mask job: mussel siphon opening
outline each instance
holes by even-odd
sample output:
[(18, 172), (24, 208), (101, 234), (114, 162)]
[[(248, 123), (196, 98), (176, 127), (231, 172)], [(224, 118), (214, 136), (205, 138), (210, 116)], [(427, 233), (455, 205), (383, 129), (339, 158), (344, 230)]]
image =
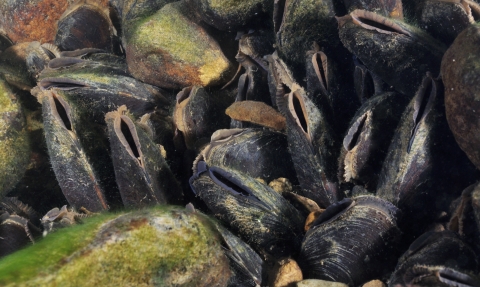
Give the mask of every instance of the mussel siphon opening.
[(379, 29), (382, 30), (395, 33), (400, 33), (397, 30), (389, 26), (385, 25), (381, 23), (375, 22), (377, 21), (370, 20), (366, 18), (359, 17), (358, 19), (363, 23), (366, 25), (374, 27)]
[(423, 81), (420, 89), (415, 99), (413, 119), (414, 121), (414, 126), (413, 126), (409, 142), (407, 149), (407, 152), (410, 152), (413, 142), (421, 120), (427, 116), (433, 105), (433, 100), (435, 99), (437, 90), (436, 89), (436, 84), (434, 80), (428, 75)]
[(308, 129), (307, 120), (305, 117), (305, 112), (304, 112), (302, 104), (296, 93), (293, 93), (292, 97), (292, 101), (294, 116), (297, 119), (300, 126), (305, 133), (308, 133)]
[(364, 76), (363, 83), (363, 87), (362, 96), (366, 99), (368, 99), (374, 96), (376, 91), (375, 90), (375, 86), (373, 77), (371, 73), (367, 70)]
[(247, 197), (253, 195), (248, 190), (229, 179), (228, 173), (224, 171), (218, 170), (215, 168), (211, 168), (210, 171), (210, 176), (213, 181), (229, 191), (231, 193), (235, 195), (239, 195)]
[(362, 132), (364, 126), (368, 117), (368, 113), (365, 113), (364, 115), (355, 122), (349, 130), (345, 138), (343, 143), (344, 147), (347, 151), (351, 150), (356, 146)]
[(67, 130), (68, 130), (72, 131), (72, 127), (69, 115), (67, 112), (67, 111), (63, 105), (58, 98), (54, 95), (53, 94), (53, 99), (55, 104), (55, 108), (60, 118)]
[(440, 281), (449, 285), (450, 286), (478, 286), (473, 278), (468, 275), (447, 267), (445, 267), (437, 271), (437, 273)]
[(123, 118), (122, 120), (121, 118), (121, 130), (122, 134), (126, 140), (135, 157), (138, 158), (140, 158), (140, 154), (138, 149), (135, 143), (134, 138), (129, 126), (128, 125)]
[(314, 54), (314, 66), (316, 73), (317, 71), (317, 76), (319, 79), (320, 83), (326, 91), (328, 90), (328, 86), (326, 70), (328, 65), (326, 56), (323, 52), (318, 52)]
[(311, 225), (311, 229), (316, 226), (329, 221), (339, 216), (345, 212), (354, 204), (353, 200), (349, 198), (346, 198), (342, 200), (331, 205), (326, 209), (322, 213)]

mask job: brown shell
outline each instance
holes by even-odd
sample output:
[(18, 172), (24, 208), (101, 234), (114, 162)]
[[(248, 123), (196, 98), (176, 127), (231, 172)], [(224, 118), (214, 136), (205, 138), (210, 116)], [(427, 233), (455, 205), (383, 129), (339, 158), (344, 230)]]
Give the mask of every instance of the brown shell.
[(449, 125), (459, 146), (463, 150), (479, 170), (480, 167), (480, 140), (477, 135), (480, 133), (480, 118), (478, 114), (480, 111), (480, 83), (478, 80), (480, 76), (480, 68), (477, 66), (480, 61), (480, 24), (474, 24), (463, 31), (456, 39), (445, 54), (442, 60), (441, 72), (445, 88), (445, 104), (447, 119)]

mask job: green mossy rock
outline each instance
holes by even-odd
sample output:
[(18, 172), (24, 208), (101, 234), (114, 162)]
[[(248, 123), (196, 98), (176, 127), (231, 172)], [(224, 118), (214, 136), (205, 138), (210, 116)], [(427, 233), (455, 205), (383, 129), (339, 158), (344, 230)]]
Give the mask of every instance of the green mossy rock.
[(0, 196), (3, 197), (8, 191), (14, 187), (26, 171), (29, 162), (30, 154), (30, 149), (25, 119), (24, 114), (19, 101), (7, 82), (5, 81), (4, 77), (0, 77)]
[(186, 7), (184, 1), (167, 4), (156, 13), (135, 23), (124, 38), (126, 45), (126, 56), (129, 70), (134, 77), (144, 82), (164, 88), (181, 88), (194, 85), (204, 86), (219, 85), (228, 81), (234, 69), (231, 62), (224, 55), (219, 45), (207, 32), (204, 28), (188, 17), (192, 13)]
[(62, 230), (50, 235), (37, 244), (13, 254), (0, 261), (0, 285), (5, 286), (226, 286), (231, 274), (228, 261), (221, 248), (221, 238), (214, 226), (206, 216), (177, 207), (168, 207), (164, 206), (121, 214), (106, 213), (86, 220), (83, 224)]

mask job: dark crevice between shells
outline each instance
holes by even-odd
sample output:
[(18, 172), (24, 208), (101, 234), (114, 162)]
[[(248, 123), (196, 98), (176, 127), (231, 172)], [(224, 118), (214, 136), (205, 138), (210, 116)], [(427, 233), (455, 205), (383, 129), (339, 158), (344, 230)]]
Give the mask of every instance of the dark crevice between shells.
[(424, 78), (424, 79), (415, 100), (413, 117), (414, 125), (409, 142), (407, 149), (407, 153), (409, 153), (411, 149), (415, 136), (421, 121), (426, 117), (432, 108), (437, 93), (437, 89), (435, 80), (430, 77), (432, 76), (428, 76)]
[(79, 58), (71, 57), (63, 57), (61, 58), (56, 58), (51, 60), (48, 64), (48, 68), (53, 69), (57, 69), (74, 65), (80, 63), (85, 62), (85, 60)]
[(326, 95), (329, 87), (328, 86), (328, 59), (326, 55), (322, 52), (317, 52), (313, 54), (312, 59), (313, 66), (316, 74), (320, 83), (320, 86), (324, 95)]
[(435, 232), (431, 231), (425, 233), (420, 236), (412, 243), (407, 251), (404, 256), (405, 258), (410, 257), (419, 251), (423, 248), (438, 240), (442, 237), (444, 236), (444, 234), (440, 232)]
[(255, 200), (261, 203), (261, 201), (245, 186), (239, 181), (235, 178), (229, 173), (222, 169), (214, 167), (209, 168), (209, 175), (212, 180), (217, 184), (232, 194), (232, 195), (245, 197), (249, 198), (251, 197)]
[(317, 226), (321, 224), (329, 222), (334, 220), (344, 213), (348, 210), (355, 205), (355, 203), (352, 199), (348, 198), (346, 198), (338, 202), (334, 203), (324, 210), (321, 214), (312, 224), (310, 228), (310, 230), (312, 230)]
[(274, 32), (276, 33), (280, 30), (282, 23), (283, 25), (283, 20), (285, 12), (285, 8), (287, 3), (287, 0), (275, 0), (274, 3), (273, 19), (274, 27)]
[(309, 134), (308, 124), (308, 120), (305, 115), (307, 115), (305, 105), (303, 101), (297, 94), (297, 92), (294, 92), (289, 94), (288, 99), (288, 108), (290, 113), (293, 117), (298, 127), (300, 127), (305, 134), (308, 140), (311, 142), (311, 138)]
[(136, 145), (132, 134), (129, 127), (126, 122), (122, 119), (121, 122), (121, 132), (128, 144), (130, 149), (135, 157), (139, 159), (140, 155)]
[(139, 139), (133, 122), (126, 116), (122, 116), (118, 119), (119, 123), (115, 127), (115, 131), (117, 136), (130, 155), (138, 160), (139, 164), (143, 167), (142, 156)]
[(84, 88), (89, 86), (84, 83), (84, 82), (72, 80), (71, 79), (59, 78), (45, 78), (40, 81), (38, 85), (44, 90), (55, 88), (62, 90), (71, 90), (79, 88)]
[(52, 96), (54, 103), (54, 110), (52, 110), (56, 118), (60, 120), (60, 121), (67, 130), (72, 131), (72, 127), (70, 117), (70, 111), (68, 106), (63, 104), (63, 100), (62, 100), (58, 98), (54, 95), (52, 95)]
[(440, 282), (444, 283), (450, 286), (467, 287), (471, 287), (480, 286), (479, 282), (466, 274), (457, 271), (450, 268), (445, 267), (440, 269), (436, 273)]
[(349, 130), (343, 142), (343, 146), (347, 151), (351, 151), (356, 145), (365, 125), (366, 121), (368, 117), (368, 113), (366, 113), (360, 118), (359, 118)]
[(381, 92), (376, 90), (375, 84), (375, 80), (370, 71), (366, 67), (362, 66), (355, 66), (354, 79), (355, 90), (358, 97), (361, 102), (363, 102), (375, 95)]
[(101, 49), (93, 48), (83, 48), (85, 49), (80, 49), (72, 51), (62, 51), (60, 54), (61, 57), (82, 57), (90, 54), (99, 53), (107, 53), (107, 51)]
[[(375, 30), (379, 32), (388, 34), (395, 33), (403, 34), (408, 36), (412, 35), (393, 21), (385, 17), (379, 15), (372, 12), (361, 10), (354, 10), (350, 15), (354, 23), (363, 27), (369, 30)], [(339, 19), (339, 23), (342, 23), (342, 18)]]

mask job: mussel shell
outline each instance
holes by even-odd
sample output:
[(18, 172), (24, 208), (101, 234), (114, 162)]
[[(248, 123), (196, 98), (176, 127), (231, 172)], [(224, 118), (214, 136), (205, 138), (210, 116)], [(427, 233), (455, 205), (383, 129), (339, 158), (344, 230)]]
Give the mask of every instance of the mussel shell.
[(0, 220), (0, 257), (3, 257), (12, 253), (34, 242), (34, 237), (39, 237), (41, 231), (36, 227), (27, 219), (18, 215), (12, 214), (11, 216), (7, 211), (1, 215)]
[(97, 3), (81, 2), (70, 6), (64, 13), (57, 23), (57, 32), (55, 36), (55, 44), (62, 50), (69, 51), (84, 48), (97, 48), (106, 50), (112, 52), (119, 52), (119, 42), (115, 30), (108, 14), (108, 10), (104, 11)]
[(393, 92), (388, 92), (371, 98), (365, 102), (355, 115), (343, 141), (343, 145), (341, 154), (339, 158), (339, 180), (361, 184), (371, 191), (375, 190), (379, 173), (388, 150), (389, 145), (404, 109), (409, 102), (409, 98), (401, 94)]
[(281, 20), (281, 24), (276, 26), (276, 47), (279, 55), (292, 69), (298, 72), (294, 76), (299, 82), (304, 78), (303, 70), (305, 66), (305, 54), (310, 48), (313, 42), (316, 42), (334, 57), (334, 61), (340, 64), (345, 61), (345, 56), (347, 52), (341, 44), (338, 34), (337, 24), (335, 22), (336, 9), (337, 7), (333, 0), (318, 0), (314, 1), (300, 0), (295, 0), (291, 1), (278, 1), (278, 4), (283, 3), (284, 7), (279, 9), (278, 12), (284, 12), (276, 17)]
[(340, 39), (347, 49), (354, 54), (363, 62), (365, 66), (378, 75), (388, 84), (394, 87), (394, 89), (408, 96), (414, 95), (417, 88), (420, 84), (424, 75), (428, 71), (435, 75), (439, 74), (440, 66), (440, 60), (445, 50), (444, 45), (434, 39), (424, 32), (403, 22), (383, 17), (375, 13), (363, 10), (356, 10), (348, 15), (338, 19)]
[(338, 140), (337, 135), (333, 129), (329, 120), (324, 113), (315, 106), (311, 100), (307, 98), (303, 89), (298, 89), (286, 95), (276, 99), (280, 112), (285, 115), (287, 122), (287, 139), (289, 144), (289, 148), (300, 185), (302, 189), (303, 195), (317, 202), (320, 206), (324, 208), (342, 198), (342, 194), (338, 192), (336, 185), (336, 171), (338, 151), (335, 147)]
[(124, 205), (128, 207), (142, 207), (150, 205), (170, 203), (180, 203), (182, 198), (182, 191), (165, 160), (161, 154), (160, 149), (147, 134), (140, 125), (134, 123), (127, 113), (126, 107), (122, 106), (117, 111), (108, 113), (105, 118), (107, 123), (112, 153), (112, 159), (115, 171), (115, 176)]
[(217, 229), (223, 239), (224, 252), (230, 263), (230, 269), (233, 274), (230, 278), (228, 283), (228, 287), (236, 287), (234, 286), (243, 287), (252, 287), (261, 286), (263, 270), (265, 265), (261, 257), (247, 244), (218, 223), (214, 222)]
[(480, 51), (479, 47), (480, 39), (479, 35), (480, 28), (480, 24), (474, 24), (465, 29), (455, 40), (445, 54), (442, 60), (442, 76), (445, 86), (445, 106), (448, 124), (459, 146), (467, 155), (477, 168), (480, 168), (480, 152), (478, 148), (480, 144), (479, 140), (475, 135), (479, 129), (480, 123), (477, 112), (480, 107), (477, 99), (479, 82), (477, 81), (480, 71), (477, 66), (479, 59)]
[(236, 129), (232, 130), (219, 130), (214, 133), (210, 142), (201, 153), (200, 159), (205, 161), (209, 166), (225, 167), (231, 169), (241, 172), (253, 178), (261, 178), (268, 182), (281, 177), (288, 178), (293, 184), (297, 184), (296, 173), (287, 146), (287, 138), (285, 134), (273, 131), (260, 129)]
[(223, 31), (231, 31), (251, 23), (266, 18), (266, 16), (271, 14), (273, 6), (273, 0), (251, 0), (238, 2), (234, 0), (223, 0), (222, 2), (218, 2), (210, 0), (190, 0), (188, 2), (192, 11), (195, 11), (199, 14), (203, 21), (216, 28)]
[(5, 34), (0, 30), (0, 53), (7, 49), (9, 47), (13, 45), (13, 43), (7, 35)]
[(437, 39), (448, 45), (450, 45), (460, 33), (471, 24), (475, 23), (476, 19), (478, 19), (480, 11), (480, 5), (471, 0), (449, 1), (427, 0), (422, 6), (420, 14), (421, 14), (418, 18), (419, 26), (424, 28), (427, 32)]
[(174, 122), (176, 127), (182, 134), (187, 148), (192, 150), (195, 148), (197, 141), (201, 140), (206, 142), (210, 136), (215, 130), (229, 127), (229, 118), (225, 114), (225, 110), (233, 101), (229, 94), (224, 92), (219, 92), (211, 93), (205, 88), (198, 86), (192, 86), (184, 89), (177, 94), (177, 99), (174, 114)]
[(278, 258), (290, 255), (298, 250), (302, 233), (304, 219), (296, 209), (285, 199), (269, 187), (250, 177), (230, 169), (215, 167), (209, 167), (201, 160), (197, 165), (197, 173), (190, 178), (190, 185), (192, 189), (203, 201), (211, 211), (214, 216), (230, 227), (232, 231), (253, 247), (256, 251), (265, 256), (269, 255)]
[[(6, 35), (15, 43), (19, 43), (31, 41), (39, 41), (43, 43), (52, 43), (55, 37), (56, 25), (61, 16), (68, 7), (76, 1), (72, 0), (26, 0), (12, 1), (8, 0), (0, 2), (0, 11), (2, 11), (2, 17), (0, 17), (0, 26)], [(86, 0), (87, 2), (91, 1), (102, 7), (108, 7), (108, 0)]]
[(345, 199), (327, 208), (313, 224), (305, 236), (302, 245), (299, 262), (305, 277), (340, 282), (353, 286), (358, 286), (368, 281), (379, 277), (391, 271), (395, 265), (397, 249), (401, 236), (401, 232), (397, 225), (398, 220), (401, 215), (400, 210), (387, 201), (371, 196), (360, 196), (353, 199)]
[(65, 61), (66, 57), (54, 60), (54, 67), (46, 69), (39, 75), (38, 87), (43, 90), (48, 89), (56, 89), (63, 90), (66, 97), (80, 107), (89, 113), (93, 120), (98, 123), (104, 123), (104, 117), (105, 113), (116, 109), (125, 104), (135, 116), (140, 116), (146, 113), (153, 111), (156, 105), (164, 105), (169, 103), (158, 88), (138, 81), (131, 77), (129, 73), (125, 70), (125, 66), (115, 62), (111, 65), (107, 63), (71, 58)]
[(312, 50), (307, 51), (306, 64), (306, 89), (307, 95), (322, 112), (329, 115), (327, 117), (332, 119), (331, 124), (335, 129), (341, 135), (345, 132), (352, 117), (360, 106), (360, 102), (354, 95), (352, 88), (352, 74), (349, 67), (345, 67), (335, 61), (334, 52), (323, 51), (315, 42)]
[(51, 59), (59, 55), (58, 48), (50, 44), (40, 44), (40, 42), (35, 41), (33, 42), (26, 42), (14, 45), (9, 47), (0, 54), (0, 72), (10, 84), (20, 89), (28, 91), (34, 86), (39, 73), (43, 70)]
[(403, 19), (403, 9), (401, 0), (376, 0), (372, 1), (358, 0), (345, 0), (344, 3), (348, 11), (351, 12), (357, 9), (360, 9), (374, 12), (387, 17), (399, 19)]
[[(451, 200), (457, 197), (465, 186), (472, 183), (475, 179), (475, 170), (458, 147), (447, 125), (443, 103), (443, 89), (441, 81), (436, 80), (427, 75), (415, 96), (405, 110), (391, 143), (380, 174), (377, 190), (377, 195), (392, 202), (403, 211), (405, 215), (401, 225), (403, 231), (416, 236), (424, 232), (424, 228), (436, 217), (437, 212), (446, 211)], [(416, 224), (412, 226), (411, 221), (415, 220)]]
[[(440, 266), (440, 270), (451, 269), (460, 273), (470, 273), (475, 274), (478, 270), (478, 263), (474, 252), (458, 235), (451, 231), (446, 230), (441, 232), (427, 232), (414, 241), (400, 259), (394, 272), (391, 276), (389, 282), (389, 286), (407, 286), (416, 281), (421, 284), (421, 273), (428, 270), (429, 267)], [(428, 284), (418, 286), (442, 286), (438, 280), (437, 284), (427, 285)], [(471, 286), (469, 285), (445, 285), (448, 286)], [(419, 272), (423, 266), (426, 270)], [(449, 277), (454, 280), (456, 276)]]
[(75, 111), (60, 94), (58, 94), (53, 91), (46, 91), (37, 98), (42, 104), (44, 129), (50, 158), (56, 177), (63, 192), (70, 205), (78, 209), (82, 207), (94, 212), (109, 209), (105, 196), (103, 188), (100, 186), (100, 182), (91, 165), (75, 131)]

